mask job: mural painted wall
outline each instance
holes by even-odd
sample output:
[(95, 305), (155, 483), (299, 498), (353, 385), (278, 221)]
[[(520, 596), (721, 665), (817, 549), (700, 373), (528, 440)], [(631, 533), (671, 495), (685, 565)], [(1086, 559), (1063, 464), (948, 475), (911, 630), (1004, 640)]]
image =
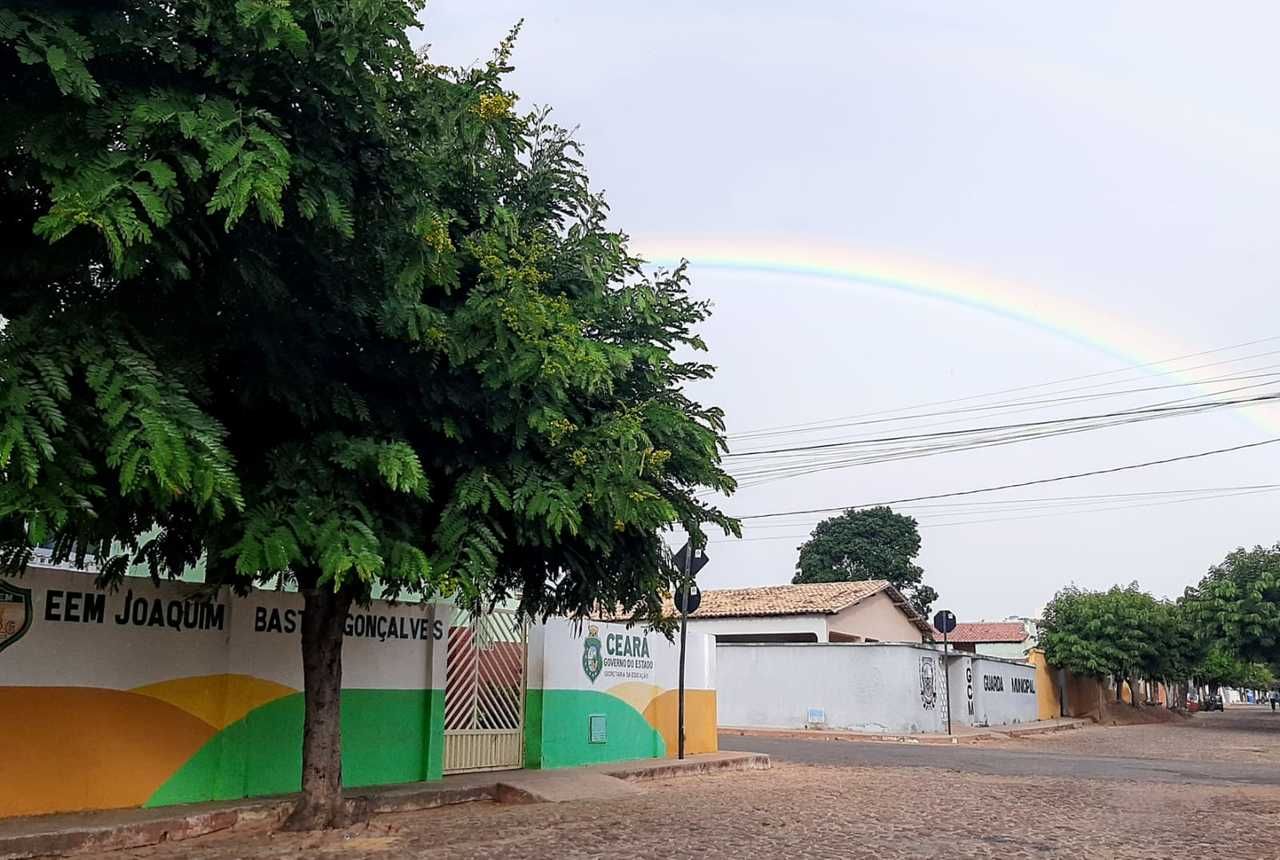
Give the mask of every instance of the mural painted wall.
[[(526, 730), (526, 767), (554, 768), (631, 759), (675, 756), (677, 752), (678, 700), (678, 647), (657, 633), (613, 623), (585, 622), (578, 625), (563, 619), (553, 619), (530, 630)], [(716, 751), (715, 649), (707, 635), (689, 634), (686, 653), (686, 754)]]
[[(96, 592), (89, 574), (32, 570), (22, 579), (6, 580), (0, 596), (0, 708), (6, 749), (0, 786), (0, 816), (169, 804), (293, 792), (300, 788), (303, 679), (298, 634), (303, 602), (298, 594), (263, 592), (241, 599), (193, 584), (130, 580), (114, 593)], [(355, 786), (415, 781), (441, 776), (445, 627), (432, 606), (377, 603), (348, 617), (344, 650), (343, 767), (345, 784)]]

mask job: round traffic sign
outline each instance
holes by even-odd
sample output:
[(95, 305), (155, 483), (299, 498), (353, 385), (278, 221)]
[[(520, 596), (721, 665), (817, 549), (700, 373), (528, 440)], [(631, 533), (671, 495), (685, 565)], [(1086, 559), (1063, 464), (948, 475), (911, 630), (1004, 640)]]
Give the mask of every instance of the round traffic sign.
[[(688, 601), (687, 614), (694, 614), (700, 606), (701, 598), (700, 590), (697, 585), (690, 583), (688, 590)], [(677, 589), (674, 595), (673, 601), (677, 610), (684, 612), (686, 611), (685, 603), (684, 599), (685, 593), (684, 589)]]

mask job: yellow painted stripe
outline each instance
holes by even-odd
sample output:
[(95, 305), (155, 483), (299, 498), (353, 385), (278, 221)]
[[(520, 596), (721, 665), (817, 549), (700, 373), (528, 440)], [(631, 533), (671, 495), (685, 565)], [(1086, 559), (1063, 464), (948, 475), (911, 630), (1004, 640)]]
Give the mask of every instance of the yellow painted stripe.
[(132, 692), (172, 704), (219, 730), (245, 717), (251, 710), (294, 693), (294, 689), (274, 682), (240, 674), (220, 674), (176, 679), (135, 688)]

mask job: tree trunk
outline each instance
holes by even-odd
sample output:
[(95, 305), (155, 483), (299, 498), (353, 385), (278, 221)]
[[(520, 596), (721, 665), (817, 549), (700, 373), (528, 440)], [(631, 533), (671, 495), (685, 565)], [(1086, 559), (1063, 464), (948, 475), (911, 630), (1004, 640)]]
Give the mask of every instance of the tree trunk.
[(304, 700), (305, 712), (303, 734), (301, 797), (282, 829), (293, 831), (310, 831), (342, 826), (348, 821), (342, 794), (341, 725), (342, 652), (345, 622), (351, 603), (350, 595), (333, 592), (323, 587), (303, 589), (304, 611), (301, 627), (301, 645), (304, 675)]

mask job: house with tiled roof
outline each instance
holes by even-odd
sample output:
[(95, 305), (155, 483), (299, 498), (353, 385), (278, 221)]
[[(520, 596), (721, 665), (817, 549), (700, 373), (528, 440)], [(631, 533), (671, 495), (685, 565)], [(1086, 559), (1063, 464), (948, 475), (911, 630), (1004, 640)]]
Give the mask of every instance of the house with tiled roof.
[[(1037, 631), (1034, 623), (1028, 619), (1016, 619), (1002, 622), (959, 622), (946, 638), (954, 650), (981, 655), (1018, 659), (1022, 659), (1035, 644)], [(939, 642), (943, 640), (943, 635), (934, 629), (934, 638)]]
[(689, 631), (714, 635), (718, 644), (736, 643), (927, 642), (932, 632), (931, 626), (890, 582), (883, 580), (863, 581), (702, 590), (700, 607), (689, 618)]

